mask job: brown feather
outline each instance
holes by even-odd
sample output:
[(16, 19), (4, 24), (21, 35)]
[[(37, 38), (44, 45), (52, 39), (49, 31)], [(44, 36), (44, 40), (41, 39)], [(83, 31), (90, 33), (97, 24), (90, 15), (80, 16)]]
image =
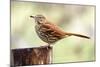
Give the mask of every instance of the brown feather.
[(65, 32), (61, 30), (58, 26), (51, 23), (46, 23), (41, 25), (44, 25), (42, 26), (50, 29), (48, 30), (52, 30), (55, 34), (56, 35), (65, 36), (67, 34)]

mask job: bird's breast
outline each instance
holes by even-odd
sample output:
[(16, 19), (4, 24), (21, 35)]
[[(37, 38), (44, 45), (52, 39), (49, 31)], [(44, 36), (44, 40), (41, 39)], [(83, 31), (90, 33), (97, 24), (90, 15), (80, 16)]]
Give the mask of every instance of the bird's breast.
[(50, 30), (48, 29), (50, 28), (46, 28), (40, 25), (36, 25), (35, 27), (37, 35), (38, 35), (40, 39), (47, 43), (54, 43), (62, 38), (58, 37), (60, 36), (53, 35), (54, 31)]

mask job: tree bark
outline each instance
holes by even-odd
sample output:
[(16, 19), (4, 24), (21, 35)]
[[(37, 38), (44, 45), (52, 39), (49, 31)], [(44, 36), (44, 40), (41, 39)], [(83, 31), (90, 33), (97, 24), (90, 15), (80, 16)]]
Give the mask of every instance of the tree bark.
[(52, 47), (48, 46), (44, 46), (42, 47), (28, 48), (14, 49), (11, 50), (11, 65), (14, 66), (21, 66), (32, 65), (45, 64), (51, 64), (52, 62)]

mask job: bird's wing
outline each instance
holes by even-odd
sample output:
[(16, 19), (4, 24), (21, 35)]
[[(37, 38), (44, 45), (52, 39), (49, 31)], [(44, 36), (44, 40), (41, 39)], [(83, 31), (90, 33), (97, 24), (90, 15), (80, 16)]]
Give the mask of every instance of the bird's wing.
[(42, 25), (49, 30), (46, 31), (50, 32), (48, 31), (52, 31), (52, 35), (53, 34), (57, 36), (63, 36), (67, 34), (58, 27), (58, 26), (51, 23), (46, 23)]

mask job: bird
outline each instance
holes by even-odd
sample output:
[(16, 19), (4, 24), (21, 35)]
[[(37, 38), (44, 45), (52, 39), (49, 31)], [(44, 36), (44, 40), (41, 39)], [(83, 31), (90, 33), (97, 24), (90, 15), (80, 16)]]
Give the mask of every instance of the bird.
[(48, 20), (44, 15), (39, 14), (34, 16), (30, 15), (32, 16), (29, 16), (35, 20), (35, 30), (40, 39), (45, 42), (48, 43), (49, 46), (56, 43), (58, 41), (64, 38), (71, 36), (75, 36), (83, 38), (90, 39), (90, 37), (88, 36), (83, 35), (79, 34), (66, 32), (64, 31), (59, 27), (55, 24), (54, 24), (49, 21)]

